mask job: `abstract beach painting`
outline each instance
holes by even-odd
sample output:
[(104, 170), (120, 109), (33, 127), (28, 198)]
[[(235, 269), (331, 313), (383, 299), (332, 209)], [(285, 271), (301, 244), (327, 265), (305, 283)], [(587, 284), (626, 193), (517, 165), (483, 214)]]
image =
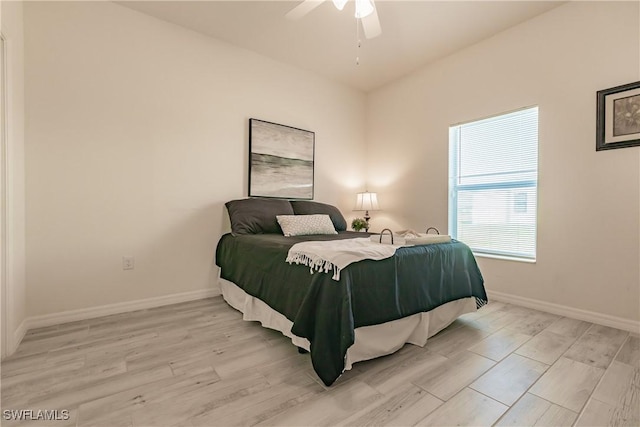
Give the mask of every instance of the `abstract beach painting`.
[(315, 133), (308, 131), (255, 119), (250, 119), (250, 130), (249, 134), (250, 148), (249, 177), (249, 197), (267, 197), (297, 199), (313, 199), (314, 191), (314, 153)]

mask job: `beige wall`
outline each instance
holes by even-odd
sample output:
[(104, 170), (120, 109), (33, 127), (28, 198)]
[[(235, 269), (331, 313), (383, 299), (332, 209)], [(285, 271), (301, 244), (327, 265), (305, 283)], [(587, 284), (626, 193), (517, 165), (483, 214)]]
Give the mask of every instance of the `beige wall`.
[[(488, 289), (638, 321), (640, 314), (640, 178), (637, 148), (595, 153), (595, 91), (640, 79), (639, 14), (637, 3), (572, 2), (447, 58), (366, 96), (314, 75), (110, 3), (26, 3), (25, 8), (26, 48), (26, 106), (28, 315), (32, 316), (210, 288), (218, 271), (213, 266), (214, 245), (227, 226), (223, 202), (246, 195), (247, 119), (254, 117), (316, 131), (316, 200), (334, 203), (350, 214), (354, 191), (363, 189), (365, 174), (371, 190), (378, 190), (383, 211), (374, 213), (373, 229), (435, 226), (447, 229), (447, 126), (530, 105), (540, 105), (540, 162), (538, 260), (536, 265), (479, 258)], [(121, 256), (136, 256), (136, 270), (122, 271)]]
[(539, 105), (539, 185), (537, 262), (533, 264), (482, 258), (479, 263), (489, 290), (553, 303), (636, 321), (640, 320), (640, 295), (639, 184), (638, 147), (595, 152), (595, 91), (640, 80), (640, 14), (638, 2), (572, 2), (508, 30), (436, 63), (370, 94), (368, 101), (367, 136), (369, 187), (377, 190), (386, 212), (380, 213), (378, 226), (425, 228), (430, 225), (447, 229), (448, 126), (532, 105)]
[(6, 341), (8, 348), (3, 348), (3, 354), (12, 352), (24, 333), (23, 322), (26, 318), (25, 250), (25, 203), (24, 132), (24, 69), (23, 2), (1, 1), (1, 24), (0, 29), (6, 40), (7, 76), (7, 172), (7, 243), (8, 248), (6, 271), (7, 287), (3, 308), (7, 309)]
[[(248, 119), (252, 117), (316, 131), (315, 198), (351, 210), (355, 192), (363, 187), (364, 163), (360, 157), (364, 149), (365, 95), (311, 74), (108, 2), (25, 3), (26, 55), (27, 227), (28, 309), (32, 316), (211, 288), (216, 280), (214, 252), (219, 236), (228, 226), (223, 202), (247, 195)], [(135, 271), (123, 271), (121, 256), (135, 256)]]

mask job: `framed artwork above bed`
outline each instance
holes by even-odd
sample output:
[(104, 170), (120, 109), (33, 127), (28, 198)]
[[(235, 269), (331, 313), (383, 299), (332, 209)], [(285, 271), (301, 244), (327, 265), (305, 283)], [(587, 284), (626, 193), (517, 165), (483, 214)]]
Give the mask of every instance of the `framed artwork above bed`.
[(314, 132), (252, 118), (249, 121), (249, 197), (265, 197), (312, 200), (314, 196), (314, 156), (315, 136)]

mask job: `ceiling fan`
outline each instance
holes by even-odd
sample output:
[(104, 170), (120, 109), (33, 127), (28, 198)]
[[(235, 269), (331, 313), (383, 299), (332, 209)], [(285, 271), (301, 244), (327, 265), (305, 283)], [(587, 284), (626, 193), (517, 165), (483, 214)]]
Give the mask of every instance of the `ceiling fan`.
[[(366, 39), (370, 39), (375, 38), (381, 34), (381, 27), (376, 8), (373, 0), (355, 0), (355, 18), (361, 20), (362, 25)], [(322, 4), (326, 0), (305, 0), (287, 13), (286, 17), (292, 20), (296, 20), (301, 18)], [(332, 0), (335, 6), (339, 10), (343, 10), (348, 0)]]

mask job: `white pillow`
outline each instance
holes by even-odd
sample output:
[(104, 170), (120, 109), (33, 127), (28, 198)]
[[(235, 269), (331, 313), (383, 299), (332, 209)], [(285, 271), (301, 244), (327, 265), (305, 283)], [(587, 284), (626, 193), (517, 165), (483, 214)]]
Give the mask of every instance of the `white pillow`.
[(323, 214), (315, 214), (311, 215), (277, 215), (276, 218), (283, 232), (284, 236), (313, 235), (318, 234), (338, 234), (329, 215)]

